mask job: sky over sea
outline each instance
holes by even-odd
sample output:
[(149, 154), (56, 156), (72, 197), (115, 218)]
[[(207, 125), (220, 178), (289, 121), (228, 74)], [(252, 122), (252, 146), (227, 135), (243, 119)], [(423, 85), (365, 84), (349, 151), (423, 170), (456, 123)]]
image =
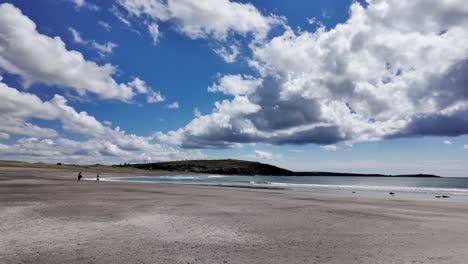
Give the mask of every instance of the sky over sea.
[(377, 173), (428, 173), (449, 176), (468, 176), (468, 7), (465, 0), (369, 0), (365, 1), (323, 0), (262, 1), (198, 0), (28, 0), (0, 1), (0, 159), (55, 163), (110, 164), (163, 161), (167, 160), (231, 158), (262, 161), (295, 170)]

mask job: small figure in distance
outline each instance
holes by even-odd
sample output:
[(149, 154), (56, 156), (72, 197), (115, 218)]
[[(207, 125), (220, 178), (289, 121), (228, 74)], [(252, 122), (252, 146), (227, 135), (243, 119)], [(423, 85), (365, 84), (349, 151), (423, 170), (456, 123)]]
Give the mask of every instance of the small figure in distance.
[(99, 177), (100, 177), (99, 173), (97, 173), (96, 180), (97, 183), (98, 181), (99, 183), (100, 179)]
[(77, 182), (81, 180), (82, 178), (83, 177), (81, 172), (79, 172), (78, 175)]
[(394, 196), (396, 194), (393, 192), (388, 193), (392, 196)]

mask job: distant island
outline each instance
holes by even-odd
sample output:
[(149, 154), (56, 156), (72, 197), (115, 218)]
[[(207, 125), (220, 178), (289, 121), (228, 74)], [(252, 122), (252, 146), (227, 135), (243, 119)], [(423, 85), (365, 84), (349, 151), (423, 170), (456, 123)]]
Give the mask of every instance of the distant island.
[(145, 170), (164, 170), (174, 172), (185, 172), (211, 174), (228, 175), (251, 175), (274, 176), (348, 176), (371, 177), (439, 177), (441, 176), (426, 174), (413, 174), (395, 175), (373, 174), (350, 173), (330, 172), (321, 172), (317, 171), (309, 172), (296, 172), (281, 168), (271, 165), (258, 162), (230, 159), (223, 159), (221, 160), (189, 160), (151, 163), (133, 164), (115, 165), (112, 167), (130, 167)]

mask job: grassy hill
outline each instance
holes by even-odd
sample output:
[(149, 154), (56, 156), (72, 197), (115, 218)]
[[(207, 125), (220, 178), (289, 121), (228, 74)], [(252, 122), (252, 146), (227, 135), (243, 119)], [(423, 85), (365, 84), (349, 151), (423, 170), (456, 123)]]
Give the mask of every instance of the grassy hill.
[(130, 167), (120, 167), (110, 166), (99, 164), (89, 165), (67, 164), (63, 164), (59, 163), (55, 164), (41, 163), (43, 162), (34, 163), (18, 161), (10, 161), (0, 160), (0, 168), (3, 167), (29, 168), (48, 169), (62, 169), (67, 170), (86, 171), (90, 171), (113, 172), (126, 172), (139, 171), (138, 169)]
[(139, 164), (134, 164), (116, 165), (110, 166), (98, 164), (90, 165), (66, 164), (60, 164), (34, 163), (15, 161), (0, 161), (0, 167), (16, 167), (27, 168), (50, 169), (58, 169), (82, 171), (118, 172), (153, 173), (168, 173), (172, 172), (176, 173), (183, 172), (212, 174), (227, 175), (261, 175), (284, 176), (348, 176), (371, 177), (441, 177), (436, 175), (420, 174), (390, 175), (376, 174), (347, 173), (335, 172), (320, 172), (316, 171), (300, 172), (295, 172), (264, 163), (231, 159), (225, 159), (221, 160), (189, 160)]
[(154, 163), (136, 164), (129, 164), (126, 166), (144, 170), (161, 170), (175, 172), (186, 172), (212, 174), (227, 175), (261, 175), (284, 176), (348, 176), (371, 177), (440, 177), (435, 175), (419, 174), (395, 175), (373, 174), (351, 173), (329, 172), (319, 172), (315, 171), (309, 172), (295, 172), (264, 163), (231, 159), (225, 159), (221, 160), (193, 160), (175, 161)]
[(239, 160), (229, 159), (224, 160), (190, 160), (154, 163), (138, 164), (127, 165), (135, 168), (147, 170), (162, 170), (182, 172), (207, 173), (208, 174), (237, 175), (278, 175), (291, 176), (296, 174), (291, 171), (267, 164), (256, 162)]

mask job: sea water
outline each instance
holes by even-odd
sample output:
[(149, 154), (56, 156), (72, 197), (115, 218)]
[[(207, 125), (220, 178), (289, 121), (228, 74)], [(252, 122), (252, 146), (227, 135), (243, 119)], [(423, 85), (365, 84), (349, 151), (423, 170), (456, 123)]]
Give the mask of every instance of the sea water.
[(433, 177), (360, 177), (354, 176), (350, 177), (338, 176), (236, 176), (204, 175), (200, 176), (188, 175), (180, 175), (176, 176), (150, 176), (117, 178), (107, 179), (114, 181), (145, 182), (183, 184), (209, 185), (260, 188), (284, 189), (296, 191), (302, 191), (325, 192), (346, 193), (355, 195), (376, 196), (388, 196), (390, 192), (395, 193), (395, 196), (405, 197), (434, 198), (440, 195), (450, 196), (451, 199), (462, 200), (468, 200), (468, 178)]

